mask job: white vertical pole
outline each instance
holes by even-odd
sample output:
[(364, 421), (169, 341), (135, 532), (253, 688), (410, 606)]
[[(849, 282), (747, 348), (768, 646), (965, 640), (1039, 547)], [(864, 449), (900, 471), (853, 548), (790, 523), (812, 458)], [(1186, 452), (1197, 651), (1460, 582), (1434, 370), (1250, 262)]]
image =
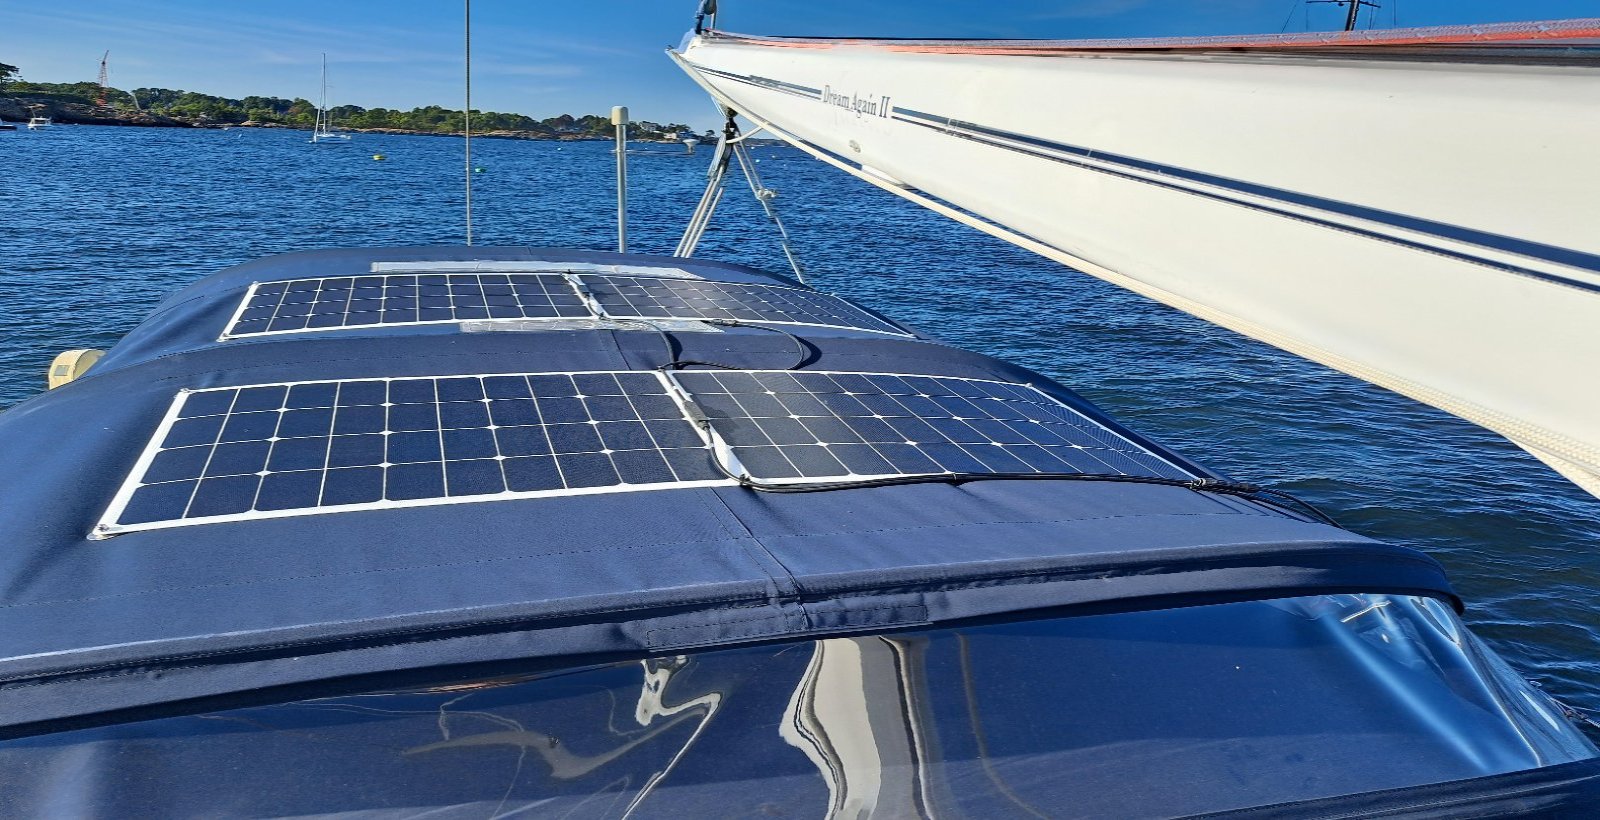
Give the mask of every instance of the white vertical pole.
[(466, 246), (473, 245), (471, 184), (473, 172), (470, 143), (471, 137), (470, 122), (471, 100), (471, 44), (470, 21), (470, 0), (464, 0), (465, 24), (465, 98), (464, 121), (465, 219)]
[(612, 109), (612, 122), (615, 127), (618, 207), (618, 248), (620, 253), (627, 253), (627, 162), (626, 155), (628, 112), (625, 106), (617, 106)]

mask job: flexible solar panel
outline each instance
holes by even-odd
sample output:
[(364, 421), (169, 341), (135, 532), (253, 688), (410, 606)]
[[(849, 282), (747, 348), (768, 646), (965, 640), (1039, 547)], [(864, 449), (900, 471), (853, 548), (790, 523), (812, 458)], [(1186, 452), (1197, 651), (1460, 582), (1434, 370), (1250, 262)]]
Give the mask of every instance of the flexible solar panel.
[(729, 483), (710, 460), (706, 442), (688, 420), (660, 376), (652, 372), (591, 372), (307, 382), (180, 392), (134, 470), (95, 531), (96, 538), (140, 529), (350, 510)]
[(520, 324), (580, 320), (725, 321), (841, 328), (910, 336), (902, 330), (839, 297), (798, 288), (637, 275), (580, 274), (569, 272), (440, 272), (431, 273), (388, 273), (351, 277), (315, 278), (252, 284), (220, 339), (373, 327), (497, 322)]
[(602, 371), (300, 382), (182, 391), (177, 396), (91, 538), (165, 527), (322, 513), (547, 496), (727, 485), (737, 476), (758, 484), (831, 483), (948, 474), (1112, 475), (1184, 480), (1196, 477), (1030, 385), (942, 376), (798, 371)]
[(296, 280), (253, 284), (223, 338), (377, 326), (432, 324), (491, 319), (509, 320), (526, 319), (588, 318), (592, 315), (582, 298), (560, 273), (480, 274), (397, 274)]
[(625, 276), (592, 275), (581, 278), (588, 292), (607, 316), (619, 318), (685, 318), (857, 329), (897, 335), (908, 335), (904, 331), (839, 297), (804, 289), (772, 285)]
[(770, 371), (696, 371), (674, 373), (671, 377), (708, 419), (720, 456), (729, 472), (763, 483), (803, 483), (959, 473), (1020, 473), (1136, 476), (1190, 480), (1194, 476), (1033, 387), (1021, 384), (958, 378), (870, 373)]

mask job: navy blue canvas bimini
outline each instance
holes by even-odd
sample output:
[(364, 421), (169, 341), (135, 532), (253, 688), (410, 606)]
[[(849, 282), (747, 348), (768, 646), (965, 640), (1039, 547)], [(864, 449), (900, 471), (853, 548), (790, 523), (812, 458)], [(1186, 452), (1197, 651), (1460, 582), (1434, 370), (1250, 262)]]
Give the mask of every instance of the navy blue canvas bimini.
[(1077, 395), (1037, 373), (945, 345), (872, 310), (758, 270), (691, 259), (542, 249), (436, 247), (292, 253), (224, 270), (171, 296), (83, 377), (0, 415), (0, 789), (16, 815), (252, 816), (526, 812), (567, 816), (1177, 816), (1236, 811), (1252, 816), (1488, 816), (1575, 811), (1596, 798), (1595, 750), (1552, 701), (1519, 677), (1461, 625), (1458, 600), (1437, 563), (1415, 550), (1355, 536), (1295, 500), (1233, 481), (1122, 426)]

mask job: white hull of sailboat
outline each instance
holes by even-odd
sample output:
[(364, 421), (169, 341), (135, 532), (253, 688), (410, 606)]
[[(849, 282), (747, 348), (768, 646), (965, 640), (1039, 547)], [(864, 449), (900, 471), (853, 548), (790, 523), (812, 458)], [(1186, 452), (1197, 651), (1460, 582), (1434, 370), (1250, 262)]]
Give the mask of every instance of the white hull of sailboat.
[(868, 182), (915, 197), (919, 191), (997, 225), (990, 232), (1188, 312), (1462, 416), (1506, 436), (1596, 493), (1600, 490), (1600, 386), (1590, 373), (1600, 357), (1600, 167), (1600, 64), (1578, 60), (1538, 64), (1325, 54), (993, 49), (886, 42), (771, 41), (715, 36), (691, 40), (680, 57), (687, 70), (722, 102), (794, 143), (851, 169)]

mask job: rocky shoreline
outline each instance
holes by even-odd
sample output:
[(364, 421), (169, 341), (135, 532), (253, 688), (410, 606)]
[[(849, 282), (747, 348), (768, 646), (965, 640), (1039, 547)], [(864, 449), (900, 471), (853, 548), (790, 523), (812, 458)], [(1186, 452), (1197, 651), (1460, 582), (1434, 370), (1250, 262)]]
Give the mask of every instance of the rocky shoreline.
[(196, 127), (196, 123), (170, 117), (141, 112), (131, 112), (105, 107), (76, 103), (20, 97), (0, 97), (0, 121), (15, 124), (25, 123), (33, 116), (47, 116), (57, 123), (70, 124), (157, 127)]

